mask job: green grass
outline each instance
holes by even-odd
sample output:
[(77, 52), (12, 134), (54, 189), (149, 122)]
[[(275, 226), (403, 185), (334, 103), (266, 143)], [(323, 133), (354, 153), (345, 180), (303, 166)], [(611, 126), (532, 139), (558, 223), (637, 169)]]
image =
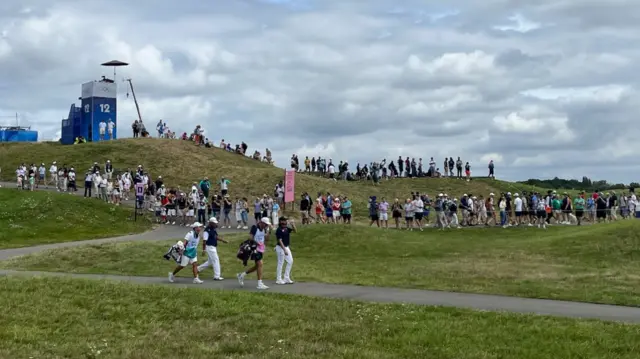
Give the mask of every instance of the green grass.
[[(292, 236), (292, 249), (295, 260), (293, 275), (296, 280), (304, 281), (443, 290), (630, 305), (640, 306), (640, 221), (630, 220), (618, 223), (578, 227), (554, 226), (545, 231), (534, 228), (503, 229), (499, 228), (414, 232), (372, 229), (361, 226), (311, 226)], [(160, 258), (174, 241), (107, 244), (54, 250), (31, 255), (0, 264), (11, 269), (82, 273), (104, 273), (125, 275), (164, 276), (174, 265)], [(231, 235), (232, 245), (219, 244), (219, 250), (224, 275), (231, 277), (243, 267), (235, 257), (238, 243), (245, 239), (245, 235)], [(270, 242), (265, 261), (266, 279), (274, 279), (275, 256)], [(210, 268), (202, 277), (206, 279), (212, 275)]]
[(5, 278), (0, 279), (0, 303), (7, 309), (0, 313), (0, 357), (16, 359), (29, 358), (135, 358), (139, 359), (174, 358), (202, 359), (207, 358), (403, 358), (475, 359), (479, 358), (556, 359), (569, 358), (618, 359), (637, 359), (640, 326), (616, 323), (513, 314), (506, 314), (406, 305), (367, 304), (356, 302), (271, 294), (146, 286), (110, 282), (53, 278)]
[(0, 214), (0, 249), (21, 247), (52, 243), (76, 241), (138, 233), (151, 228), (150, 221), (139, 220), (135, 222), (129, 219), (133, 213), (131, 208), (115, 207), (94, 199), (85, 199), (81, 197), (42, 191), (19, 191), (15, 189), (0, 189), (0, 201), (3, 205)]
[[(0, 178), (10, 181), (14, 181), (13, 169), (23, 162), (37, 164), (44, 162), (48, 165), (55, 160), (60, 166), (64, 164), (73, 165), (79, 171), (85, 171), (96, 161), (102, 164), (109, 158), (117, 171), (136, 168), (140, 163), (149, 169), (153, 177), (162, 175), (167, 185), (179, 185), (182, 189), (190, 188), (193, 181), (198, 181), (206, 176), (213, 180), (225, 176), (231, 180), (230, 194), (251, 198), (265, 194), (272, 195), (275, 184), (284, 179), (283, 169), (215, 148), (201, 148), (188, 141), (155, 139), (124, 139), (108, 142), (64, 146), (57, 143), (0, 143), (0, 162), (5, 170), (0, 173)], [(458, 197), (465, 193), (486, 196), (491, 192), (497, 194), (501, 192), (520, 192), (524, 190), (544, 190), (529, 185), (486, 179), (475, 179), (469, 182), (455, 179), (401, 179), (383, 182), (375, 188), (369, 181), (353, 182), (335, 181), (311, 175), (298, 174), (296, 178), (296, 200), (302, 193), (307, 192), (314, 198), (317, 192), (329, 193), (349, 196), (353, 204), (355, 218), (367, 217), (367, 198), (372, 195), (386, 198), (390, 201), (395, 198), (406, 198), (415, 191), (433, 196), (441, 192)], [(162, 153), (163, 161), (157, 161), (158, 153)], [(478, 169), (479, 173), (483, 173), (484, 169)], [(192, 163), (200, 163), (194, 167)]]

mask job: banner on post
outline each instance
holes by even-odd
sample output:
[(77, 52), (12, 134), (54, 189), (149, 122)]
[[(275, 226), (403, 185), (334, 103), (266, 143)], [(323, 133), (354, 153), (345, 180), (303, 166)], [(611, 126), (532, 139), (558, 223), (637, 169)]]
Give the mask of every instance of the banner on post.
[(296, 171), (294, 170), (285, 170), (285, 179), (284, 184), (285, 188), (284, 197), (284, 202), (287, 203), (294, 202), (295, 198), (295, 175)]

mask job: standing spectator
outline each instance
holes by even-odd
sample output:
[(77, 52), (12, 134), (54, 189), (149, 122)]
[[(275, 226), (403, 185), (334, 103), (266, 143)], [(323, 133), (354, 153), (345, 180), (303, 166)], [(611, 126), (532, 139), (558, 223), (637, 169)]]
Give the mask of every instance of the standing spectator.
[(228, 186), (232, 182), (224, 177), (223, 176), (219, 182), (218, 180), (218, 185), (220, 186), (221, 194), (222, 196), (226, 196), (228, 193)]
[(456, 170), (457, 172), (456, 176), (458, 179), (462, 179), (462, 168), (463, 164), (459, 156), (456, 162)]
[(471, 168), (469, 162), (466, 162), (465, 165), (465, 175), (468, 183), (469, 180), (470, 181), (471, 172)]
[(105, 138), (107, 124), (104, 120), (99, 122), (99, 140), (104, 140)]
[(58, 175), (57, 161), (53, 161), (51, 166), (49, 168), (49, 175), (50, 173), (49, 181), (47, 184), (47, 189), (49, 184), (49, 183), (53, 183), (58, 191), (60, 190)]
[(87, 171), (85, 175), (84, 188), (84, 197), (89, 199), (92, 195), (93, 181), (93, 174), (91, 171)]
[(114, 139), (114, 130), (116, 126), (115, 122), (111, 119), (109, 119), (109, 121), (107, 124), (107, 131), (109, 141)]
[(134, 138), (138, 138), (140, 134), (140, 126), (138, 120), (135, 120), (132, 125), (133, 137)]
[(309, 217), (310, 201), (308, 197), (307, 198), (306, 193), (302, 195), (300, 203), (300, 207), (301, 221), (303, 225), (309, 224)]
[(208, 178), (209, 177), (204, 177), (204, 179), (200, 181), (199, 185), (200, 189), (203, 193), (206, 198), (208, 199), (211, 186), (211, 184)]
[(449, 157), (448, 165), (449, 171), (449, 176), (452, 177), (454, 176), (454, 172), (453, 171), (455, 163), (452, 157)]
[(494, 161), (492, 160), (491, 159), (488, 165), (489, 173), (488, 177), (491, 178), (495, 179), (494, 168)]
[(38, 180), (36, 183), (36, 188), (39, 188), (39, 184), (46, 185), (46, 168), (44, 163), (41, 163), (40, 167), (38, 169)]

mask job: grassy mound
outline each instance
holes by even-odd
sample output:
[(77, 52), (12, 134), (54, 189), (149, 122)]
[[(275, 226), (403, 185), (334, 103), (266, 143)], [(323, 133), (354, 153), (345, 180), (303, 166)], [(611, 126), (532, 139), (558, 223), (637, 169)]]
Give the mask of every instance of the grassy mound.
[(629, 359), (637, 357), (638, 326), (527, 315), (478, 312), (463, 310), (402, 305), (366, 304), (355, 302), (281, 295), (226, 291), (222, 292), (55, 278), (13, 279), (4, 277), (0, 281), (0, 304), (11, 309), (0, 314), (3, 325), (0, 331), (0, 358), (167, 358), (177, 356), (194, 359), (215, 357), (236, 358), (394, 358), (425, 358), (425, 353), (434, 358), (453, 359), (494, 358), (545, 359), (568, 358)]
[[(68, 146), (63, 146), (57, 143), (0, 143), (0, 162), (5, 167), (0, 174), (4, 180), (14, 181), (14, 170), (21, 162), (38, 164), (44, 162), (48, 165), (55, 160), (60, 165), (64, 164), (73, 165), (77, 169), (83, 171), (87, 169), (96, 161), (102, 164), (108, 159), (112, 161), (116, 171), (136, 168), (140, 164), (149, 169), (153, 177), (162, 175), (168, 185), (179, 185), (183, 188), (189, 188), (192, 182), (207, 176), (214, 181), (224, 175), (231, 180), (230, 194), (246, 196), (250, 198), (267, 194), (272, 195), (275, 184), (284, 179), (284, 170), (249, 158), (215, 148), (200, 148), (190, 142), (178, 140), (150, 139), (125, 139), (116, 141)], [(468, 193), (487, 195), (491, 192), (497, 193), (509, 191), (514, 192), (537, 189), (531, 186), (489, 179), (475, 179), (469, 182), (453, 179), (400, 179), (392, 181), (385, 181), (379, 186), (374, 186), (369, 182), (338, 182), (316, 176), (299, 174), (296, 179), (296, 197), (306, 191), (314, 197), (318, 191), (349, 196), (354, 206), (354, 217), (359, 218), (366, 217), (366, 201), (369, 196), (374, 195), (391, 200), (395, 198), (405, 199), (413, 191), (434, 195), (441, 192), (456, 196)]]
[(76, 196), (43, 191), (37, 192), (19, 191), (15, 189), (0, 189), (0, 203), (4, 204), (0, 216), (0, 249), (13, 248), (44, 244), (110, 237), (141, 232), (151, 227), (150, 222), (141, 220), (134, 222), (128, 218), (133, 214), (132, 209), (112, 206), (97, 200), (89, 200)]
[[(631, 305), (640, 306), (640, 260), (640, 221), (631, 220), (612, 224), (577, 227), (554, 226), (545, 231), (536, 228), (488, 229), (414, 232), (372, 229), (361, 226), (310, 226), (292, 237), (292, 249), (295, 260), (293, 275), (296, 280), (318, 282), (429, 289), (511, 295), (516, 296)], [(172, 241), (105, 244), (54, 250), (19, 258), (2, 264), (4, 268), (79, 273), (103, 273), (125, 275), (164, 276), (174, 265), (160, 259)], [(247, 238), (245, 234), (226, 236), (233, 243), (218, 245), (223, 273), (230, 278), (243, 268), (235, 257), (238, 243)], [(275, 275), (275, 255), (270, 242), (265, 259), (265, 278), (273, 280)], [(210, 269), (203, 274), (203, 279), (210, 279), (212, 274)], [(187, 270), (182, 276), (190, 276)]]

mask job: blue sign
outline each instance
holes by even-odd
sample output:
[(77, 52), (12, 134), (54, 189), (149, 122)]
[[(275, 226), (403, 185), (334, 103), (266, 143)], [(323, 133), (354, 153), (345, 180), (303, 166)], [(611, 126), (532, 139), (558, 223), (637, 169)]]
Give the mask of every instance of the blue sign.
[(92, 131), (91, 141), (99, 141), (116, 139), (117, 128), (116, 123), (117, 118), (116, 115), (116, 98), (94, 98), (92, 100)]

